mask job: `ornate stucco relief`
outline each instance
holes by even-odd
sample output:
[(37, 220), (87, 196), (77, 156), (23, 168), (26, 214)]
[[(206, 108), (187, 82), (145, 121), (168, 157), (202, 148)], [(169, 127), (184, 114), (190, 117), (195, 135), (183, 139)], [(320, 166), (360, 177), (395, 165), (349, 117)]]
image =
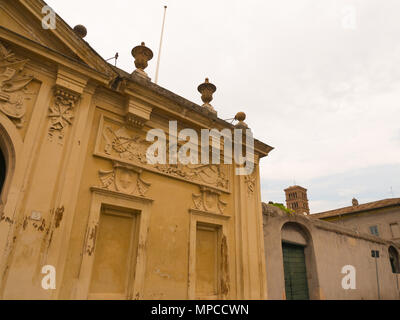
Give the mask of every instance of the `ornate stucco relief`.
[(103, 117), (100, 124), (99, 131), (96, 143), (95, 155), (114, 160), (135, 165), (147, 170), (197, 184), (211, 187), (225, 192), (229, 192), (228, 165), (200, 164), (191, 164), (187, 165), (179, 164), (149, 164), (146, 157), (147, 148), (152, 144), (138, 134), (124, 126), (123, 124)]
[(54, 100), (52, 104), (49, 108), (49, 112), (48, 116), (51, 122), (48, 134), (51, 140), (54, 136), (58, 136), (59, 140), (63, 140), (65, 133), (66, 128), (71, 125), (74, 117), (74, 111), (75, 105), (78, 100), (79, 96), (75, 94), (61, 88), (56, 87), (54, 93)]
[(194, 209), (202, 211), (214, 213), (219, 214), (223, 214), (227, 203), (220, 199), (221, 192), (208, 187), (200, 186), (200, 194), (193, 194), (192, 196), (194, 205)]
[(143, 170), (137, 167), (129, 165), (114, 161), (113, 164), (113, 170), (108, 171), (100, 170), (99, 173), (99, 177), (102, 183), (101, 189), (102, 188), (109, 190), (123, 193), (127, 194), (140, 196), (144, 197), (149, 189), (151, 184), (143, 180), (141, 176)]
[(15, 123), (18, 128), (22, 127), (24, 123), (24, 118), (27, 111), (25, 101), (30, 99), (29, 95), (34, 94), (28, 90), (27, 85), (33, 80), (33, 76), (26, 74), (24, 70), (25, 66), (29, 59), (19, 59), (0, 42), (0, 111), (10, 118)]
[(127, 104), (126, 109), (126, 113), (125, 118), (127, 123), (132, 126), (135, 127), (139, 128), (143, 128), (146, 122), (150, 120), (150, 118), (152, 111), (152, 107), (134, 100), (135, 99), (129, 98)]

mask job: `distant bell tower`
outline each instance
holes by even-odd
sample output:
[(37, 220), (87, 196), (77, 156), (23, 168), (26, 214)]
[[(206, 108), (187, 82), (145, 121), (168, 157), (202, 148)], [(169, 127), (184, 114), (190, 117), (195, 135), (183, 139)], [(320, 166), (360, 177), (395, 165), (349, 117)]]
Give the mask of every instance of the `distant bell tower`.
[(304, 188), (300, 186), (295, 185), (288, 188), (284, 190), (286, 195), (286, 200), (287, 208), (293, 210), (295, 213), (302, 214), (306, 213), (308, 216), (310, 213), (307, 195), (307, 189)]

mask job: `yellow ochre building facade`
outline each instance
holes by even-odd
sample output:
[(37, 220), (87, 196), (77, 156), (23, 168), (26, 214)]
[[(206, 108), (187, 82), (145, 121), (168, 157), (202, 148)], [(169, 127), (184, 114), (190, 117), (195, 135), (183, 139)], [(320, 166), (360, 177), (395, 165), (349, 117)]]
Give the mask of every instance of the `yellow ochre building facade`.
[[(104, 61), (83, 39), (85, 31), (82, 26), (72, 29), (57, 15), (55, 29), (44, 29), (42, 23), (44, 2), (39, 0), (0, 1), (0, 148), (1, 152), (0, 247), (0, 299), (267, 299), (267, 291), (259, 168), (259, 159), (268, 155), (272, 148), (258, 140), (254, 141), (254, 172), (250, 175), (235, 174), (236, 164), (183, 165), (179, 164), (148, 164), (145, 151), (150, 147), (145, 135), (152, 129), (161, 129), (168, 133), (170, 121), (177, 121), (178, 132), (184, 128), (201, 129), (233, 130), (235, 126), (218, 118), (210, 103), (215, 88), (207, 81), (199, 89), (203, 95), (203, 107), (191, 102), (153, 83), (144, 71), (152, 54), (145, 44), (135, 47), (133, 53), (137, 69), (131, 74), (118, 69)], [(44, 266), (54, 267), (56, 278), (54, 288), (43, 289)], [(245, 128), (244, 115), (239, 114), (237, 128)]]

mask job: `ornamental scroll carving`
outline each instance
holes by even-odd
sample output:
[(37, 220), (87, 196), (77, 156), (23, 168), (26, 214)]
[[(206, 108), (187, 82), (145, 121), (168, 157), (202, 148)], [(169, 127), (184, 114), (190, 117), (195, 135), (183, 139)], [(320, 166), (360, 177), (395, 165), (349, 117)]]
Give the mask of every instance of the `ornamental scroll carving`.
[(227, 178), (227, 167), (223, 165), (206, 164), (190, 164), (186, 165), (180, 164), (151, 164), (147, 162), (146, 154), (148, 147), (152, 144), (133, 132), (126, 127), (109, 124), (103, 119), (104, 123), (100, 127), (99, 137), (96, 146), (96, 155), (130, 164), (135, 165), (144, 169), (201, 185), (205, 185), (225, 191), (229, 191), (229, 182)]
[(223, 214), (226, 207), (227, 203), (220, 199), (221, 192), (214, 189), (202, 186), (200, 189), (200, 194), (193, 194), (192, 196), (194, 205), (194, 209), (202, 211), (215, 213), (219, 214)]
[(28, 90), (27, 85), (33, 80), (33, 76), (26, 74), (24, 70), (25, 66), (29, 59), (19, 59), (0, 42), (0, 111), (10, 118), (16, 125), (19, 129), (23, 126), (26, 110), (25, 100), (30, 100), (29, 95), (34, 94)]
[(253, 172), (251, 175), (246, 175), (245, 178), (245, 182), (247, 186), (247, 191), (249, 195), (253, 195), (255, 190), (256, 184), (256, 178)]
[(142, 170), (139, 168), (114, 161), (113, 164), (113, 170), (108, 171), (100, 170), (99, 173), (99, 177), (102, 183), (101, 188), (109, 190), (123, 193), (131, 195), (145, 196), (151, 185), (151, 184), (143, 180), (141, 177)]
[(51, 124), (48, 133), (51, 140), (54, 136), (58, 136), (59, 140), (63, 140), (65, 133), (66, 127), (71, 126), (74, 116), (74, 111), (75, 105), (78, 100), (79, 96), (78, 95), (58, 87), (56, 87), (54, 93), (54, 100), (53, 104), (49, 108), (49, 116)]

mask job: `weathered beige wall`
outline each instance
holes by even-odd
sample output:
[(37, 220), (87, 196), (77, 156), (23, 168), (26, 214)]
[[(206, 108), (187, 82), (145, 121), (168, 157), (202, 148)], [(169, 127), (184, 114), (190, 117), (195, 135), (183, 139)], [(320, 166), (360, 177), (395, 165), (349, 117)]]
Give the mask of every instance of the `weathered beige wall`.
[[(178, 120), (178, 128), (200, 128), (233, 129), (231, 125), (216, 118), (200, 107), (137, 76), (127, 77), (118, 88), (109, 88), (118, 74), (98, 56), (58, 18), (56, 31), (41, 29), (41, 11), (44, 1), (14, 2), (0, 0), (0, 43), (20, 61), (28, 59), (22, 71), (32, 79), (19, 93), (27, 110), (21, 124), (0, 109), (0, 146), (11, 164), (4, 192), (0, 215), (0, 297), (6, 299), (85, 299), (89, 298), (128, 299), (194, 299), (199, 297), (229, 299), (266, 299), (266, 283), (258, 159), (267, 155), (271, 148), (259, 142), (256, 146), (256, 168), (251, 176), (235, 176), (233, 165), (190, 168), (170, 166), (152, 167), (143, 161), (143, 152), (148, 146), (144, 140), (147, 130), (160, 128), (168, 132), (168, 120)], [(43, 265), (53, 265), (56, 269), (56, 290), (44, 290), (41, 286)], [(216, 229), (215, 240), (198, 246), (198, 225)], [(196, 265), (196, 256), (214, 262), (215, 274), (208, 278), (204, 261)], [(203, 287), (213, 284), (214, 292), (206, 293), (196, 287), (196, 279), (201, 279)], [(111, 263), (107, 258), (127, 262), (124, 266)], [(117, 216), (128, 221), (120, 228)], [(129, 150), (124, 150), (127, 140), (133, 143)], [(5, 57), (1, 56), (2, 62), (12, 63)], [(113, 214), (104, 219), (105, 210)], [(121, 235), (114, 231), (119, 228)]]
[[(288, 214), (273, 206), (264, 204), (264, 238), (266, 258), (266, 266), (268, 289), (268, 298), (273, 299), (285, 299), (285, 292), (282, 247), (282, 228), (289, 223), (292, 230), (284, 233), (284, 238), (295, 243), (304, 243), (304, 239), (289, 233), (295, 233), (293, 226), (297, 226), (307, 236), (306, 257), (307, 274), (311, 299), (378, 299), (378, 292), (375, 261), (371, 256), (371, 250), (380, 250), (380, 258), (377, 260), (381, 299), (400, 299), (400, 274), (392, 273), (388, 252), (388, 247), (395, 244), (367, 234), (356, 233), (351, 229), (327, 222), (313, 219), (309, 216), (295, 215)], [(353, 265), (356, 270), (356, 290), (344, 290), (341, 285), (344, 275), (340, 272), (345, 265)], [(399, 253), (400, 248), (396, 246)]]
[[(385, 239), (393, 241), (400, 243), (400, 206), (393, 207), (378, 209), (371, 211), (352, 214), (323, 219), (323, 220), (335, 223), (341, 225), (346, 226), (356, 231), (364, 233), (370, 233), (370, 226), (378, 226), (379, 236)], [(395, 225), (392, 229), (390, 226), (391, 224)]]

